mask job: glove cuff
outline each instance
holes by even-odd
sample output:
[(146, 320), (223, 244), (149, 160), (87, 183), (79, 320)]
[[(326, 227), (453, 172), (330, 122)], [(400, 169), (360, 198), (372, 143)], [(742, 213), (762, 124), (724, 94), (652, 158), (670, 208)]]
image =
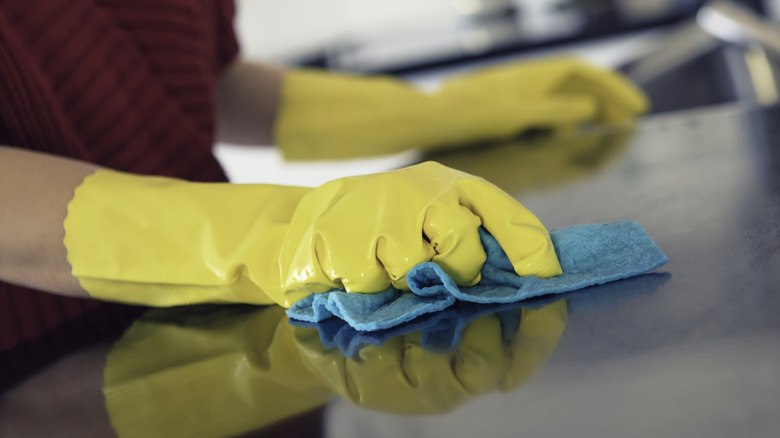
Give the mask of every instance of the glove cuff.
[[(90, 295), (105, 300), (156, 306), (168, 306), (209, 302), (240, 302), (267, 304), (274, 302), (267, 296), (279, 282), (274, 265), (280, 244), (274, 228), (286, 226), (298, 201), (310, 189), (264, 185), (245, 185), (193, 183), (171, 178), (139, 176), (112, 171), (101, 170), (87, 177), (76, 190), (64, 222), (65, 236), (64, 242), (73, 274)], [(257, 264), (247, 267), (249, 261)]]
[(429, 122), (435, 114), (430, 96), (395, 78), (378, 76), (372, 77), (322, 72), (311, 70), (293, 70), (285, 74), (275, 129), (275, 138), (278, 146), (286, 159), (298, 160), (331, 159), (385, 155), (426, 146), (435, 141), (438, 134)]

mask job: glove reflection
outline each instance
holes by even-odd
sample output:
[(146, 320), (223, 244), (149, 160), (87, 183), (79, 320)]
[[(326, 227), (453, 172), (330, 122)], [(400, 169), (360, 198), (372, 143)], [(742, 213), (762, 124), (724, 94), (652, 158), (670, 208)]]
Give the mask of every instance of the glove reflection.
[(321, 343), (318, 330), (310, 327), (296, 327), (294, 331), (302, 356), (312, 370), (329, 388), (358, 406), (384, 412), (406, 415), (421, 415), (447, 412), (475, 397), (495, 391), (507, 392), (516, 389), (544, 364), (556, 346), (565, 327), (567, 314), (566, 301), (560, 300), (539, 309), (519, 308), (481, 316), (464, 328), (456, 345), (444, 351), (431, 348), (431, 339), (425, 339), (426, 330), (418, 330), (392, 338), (379, 345), (368, 345), (349, 358), (338, 349), (329, 349)]
[(113, 347), (106, 364), (104, 394), (112, 425), (119, 437), (184, 437), (233, 436), (265, 427), (323, 405), (338, 393), (359, 406), (386, 412), (416, 415), (445, 412), (477, 396), (495, 391), (509, 391), (518, 387), (542, 366), (557, 344), (566, 323), (566, 302), (562, 300), (538, 309), (515, 309), (481, 316), (465, 327), (458, 343), (445, 351), (431, 351), (416, 331), (391, 338), (379, 346), (369, 346), (350, 359), (321, 345), (317, 328), (291, 327), (281, 307), (207, 306), (152, 310), (137, 321)]
[(134, 323), (114, 346), (107, 359), (103, 390), (112, 426), (120, 438), (136, 437), (151, 438), (234, 436), (264, 427), (324, 405), (334, 394), (305, 368), (301, 360), (283, 309), (277, 306), (264, 307), (236, 306), (200, 306), (152, 310)]

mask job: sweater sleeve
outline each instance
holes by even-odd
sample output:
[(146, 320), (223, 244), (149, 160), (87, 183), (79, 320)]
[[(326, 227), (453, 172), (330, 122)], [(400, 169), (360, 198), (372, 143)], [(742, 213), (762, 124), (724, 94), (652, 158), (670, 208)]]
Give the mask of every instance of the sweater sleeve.
[(239, 46), (234, 27), (233, 22), (235, 14), (235, 5), (233, 0), (219, 0), (216, 7), (217, 31), (217, 47), (216, 62), (215, 66), (218, 74), (220, 72), (236, 58), (239, 52)]

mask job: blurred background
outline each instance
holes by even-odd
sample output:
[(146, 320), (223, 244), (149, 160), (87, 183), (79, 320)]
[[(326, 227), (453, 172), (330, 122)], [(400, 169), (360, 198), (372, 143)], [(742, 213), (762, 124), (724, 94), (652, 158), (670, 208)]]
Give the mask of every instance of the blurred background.
[[(649, 94), (653, 107), (651, 115), (734, 102), (773, 105), (778, 99), (776, 58), (780, 58), (780, 0), (392, 0), (237, 0), (236, 25), (243, 56), (286, 66), (305, 66), (352, 72), (396, 74), (423, 87), (433, 87), (441, 78), (491, 64), (565, 53), (574, 53), (596, 64), (620, 70)], [(404, 166), (421, 159), (414, 151), (397, 156), (332, 163), (285, 163), (273, 148), (249, 150), (221, 143), (215, 151), (234, 181), (316, 185), (340, 176), (376, 172)]]

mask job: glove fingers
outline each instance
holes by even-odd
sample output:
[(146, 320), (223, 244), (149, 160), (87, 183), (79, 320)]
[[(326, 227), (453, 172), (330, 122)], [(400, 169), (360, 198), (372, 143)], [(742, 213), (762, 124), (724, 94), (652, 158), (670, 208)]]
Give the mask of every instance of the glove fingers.
[(457, 181), (456, 185), (461, 196), (461, 204), (468, 208), (480, 218), (484, 227), (494, 236), (511, 261), (517, 275), (534, 275), (545, 278), (558, 275), (562, 272), (548, 232), (539, 220), (527, 209), (510, 196), (491, 184), (481, 180), (464, 178)]
[(386, 274), (394, 287), (400, 290), (408, 290), (409, 288), (406, 282), (405, 276), (415, 265), (429, 261), (434, 257), (435, 252), (429, 243), (425, 241), (420, 233), (416, 233), (412, 236), (405, 236), (401, 238), (394, 238), (386, 236), (382, 236), (377, 239), (376, 250), (376, 257), (383, 267)]
[(463, 330), (461, 340), (457, 347), (456, 360), (452, 361), (452, 372), (467, 390), (469, 394), (476, 395), (484, 394), (498, 390), (511, 365), (512, 356), (506, 354), (504, 343), (502, 337), (501, 320), (494, 314), (489, 314), (481, 317), (472, 322)]
[(558, 129), (574, 127), (583, 123), (595, 120), (599, 109), (596, 99), (587, 95), (568, 95), (566, 96), (548, 96), (544, 98), (529, 98), (523, 97), (518, 100), (518, 107), (513, 114), (507, 114), (508, 117), (513, 117), (522, 128), (515, 131), (520, 131), (531, 128), (553, 128)]
[(478, 229), (481, 224), (481, 220), (468, 209), (459, 204), (457, 194), (453, 191), (446, 194), (447, 199), (441, 199), (429, 206), (426, 212), (423, 227), (423, 231), (436, 253), (432, 259), (460, 285), (469, 286), (476, 284), (481, 278), (480, 271), (486, 259), (486, 255), (480, 240)]
[[(395, 228), (390, 228), (378, 233), (371, 239), (357, 238), (349, 233), (350, 227), (345, 227), (345, 233), (335, 238), (331, 235), (329, 241), (317, 245), (316, 256), (319, 265), (330, 280), (344, 287), (347, 292), (367, 293), (385, 291), (391, 284), (400, 290), (408, 290), (405, 279), (406, 273), (417, 264), (430, 261), (436, 253), (419, 231), (414, 232), (412, 227), (405, 227), (400, 221), (395, 223)], [(352, 245), (345, 245), (344, 242), (352, 242)]]
[(599, 119), (603, 121), (615, 121), (633, 117), (647, 111), (649, 104), (644, 94), (633, 84), (620, 74), (612, 71), (591, 66), (587, 64), (578, 62), (572, 65), (572, 73), (556, 88), (558, 93), (586, 93), (595, 97), (601, 105)]

